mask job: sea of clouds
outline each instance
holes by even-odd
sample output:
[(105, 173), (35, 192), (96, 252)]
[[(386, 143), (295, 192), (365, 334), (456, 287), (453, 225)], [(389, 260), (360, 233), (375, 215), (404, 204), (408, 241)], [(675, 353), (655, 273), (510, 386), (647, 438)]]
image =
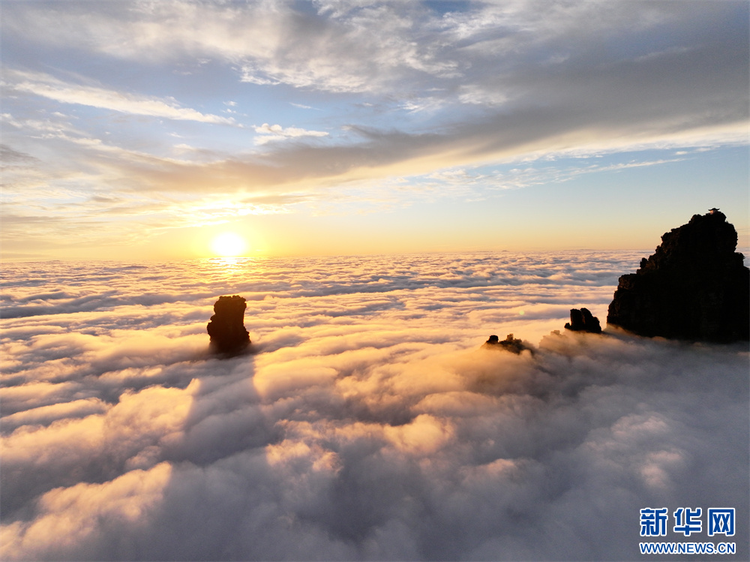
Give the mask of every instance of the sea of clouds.
[[(505, 253), (288, 259), (235, 259), (133, 264), (52, 262), (3, 265), (1, 304), (2, 559), (47, 560), (280, 560), (641, 560), (639, 509), (652, 507), (736, 507), (736, 536), (712, 538), (736, 542), (738, 554), (720, 559), (748, 559), (749, 386), (747, 345), (704, 345), (640, 338), (610, 328), (605, 336), (562, 331), (570, 308), (588, 307), (603, 323), (619, 275), (636, 270), (643, 252)], [(218, 295), (240, 294), (249, 301), (245, 321), (253, 343), (247, 353), (227, 359), (210, 355), (206, 327)], [(489, 335), (512, 333), (533, 349), (519, 354), (480, 348)], [(672, 532), (672, 515), (666, 540), (706, 541), (706, 531), (688, 538)]]

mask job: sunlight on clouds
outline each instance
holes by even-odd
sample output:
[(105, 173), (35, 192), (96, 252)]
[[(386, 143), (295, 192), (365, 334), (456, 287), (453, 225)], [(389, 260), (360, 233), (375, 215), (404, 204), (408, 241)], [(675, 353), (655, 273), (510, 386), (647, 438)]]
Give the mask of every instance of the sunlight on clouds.
[(266, 448), (266, 458), (270, 466), (277, 466), (295, 462), (301, 460), (310, 462), (310, 469), (315, 472), (328, 472), (335, 473), (341, 466), (337, 455), (333, 451), (328, 451), (319, 445), (313, 443), (312, 447), (303, 442), (297, 441), (286, 440), (276, 445), (268, 445)]
[[(164, 488), (168, 485), (172, 471), (170, 464), (162, 463), (147, 471), (137, 470), (126, 473), (111, 481), (100, 484), (81, 483), (68, 488), (56, 488), (43, 495), (38, 502), (39, 516), (29, 523), (17, 522), (2, 526), (3, 556), (12, 559), (22, 559), (26, 556), (45, 556), (51, 549), (62, 555), (76, 557), (75, 552), (83, 545), (90, 544), (93, 548), (111, 532), (120, 532), (148, 528), (151, 513), (161, 500)], [(130, 555), (123, 553), (127, 558), (138, 554), (132, 551)], [(128, 550), (133, 546), (122, 545)]]
[(260, 395), (272, 399), (276, 396), (283, 394), (293, 388), (303, 388), (333, 382), (337, 375), (337, 371), (330, 367), (322, 365), (316, 366), (314, 358), (307, 358), (297, 361), (289, 361), (279, 365), (271, 365), (259, 371), (253, 379), (253, 384)]
[(455, 433), (451, 423), (446, 421), (442, 421), (428, 414), (420, 414), (410, 424), (393, 427), (385, 427), (385, 435), (400, 451), (421, 456), (428, 456), (435, 453), (438, 449), (450, 445)]
[(125, 463), (145, 447), (157, 444), (162, 448), (176, 443), (192, 402), (192, 394), (197, 388), (196, 380), (188, 390), (172, 389), (157, 387), (148, 388), (136, 393), (125, 393), (121, 395), (118, 403), (98, 413), (80, 419), (70, 416), (62, 415), (47, 427), (39, 425), (23, 425), (2, 438), (4, 465), (4, 470), (16, 478), (23, 478), (17, 472), (22, 465), (31, 462), (40, 467), (53, 463), (59, 467), (72, 466), (85, 457), (89, 463), (104, 454)]
[[(571, 307), (584, 305), (601, 318), (620, 274), (637, 266), (641, 253), (501, 253), (298, 259), (217, 259), (163, 264), (57, 263), (42, 271), (37, 264), (13, 264), (7, 272), (0, 353), (11, 357), (3, 383), (2, 447), (3, 557), (9, 559), (133, 559), (222, 558), (229, 551), (241, 559), (310, 559), (408, 558), (558, 559), (562, 548), (573, 558), (628, 559), (639, 507), (659, 504), (735, 505), (744, 521), (749, 508), (735, 499), (747, 496), (747, 350), (736, 346), (695, 345), (633, 337), (612, 329), (608, 335), (559, 333)], [(205, 327), (217, 296), (228, 292), (248, 298), (245, 322), (253, 340), (249, 353), (221, 359), (209, 354)], [(480, 347), (489, 334), (512, 331), (533, 349), (518, 355)], [(739, 530), (737, 545), (748, 543)]]
[[(55, 404), (33, 408), (3, 416), (0, 420), (0, 426), (3, 432), (19, 426), (47, 425), (58, 419), (69, 419), (89, 416), (93, 414), (101, 414), (109, 408), (104, 402), (97, 398), (76, 400), (67, 403)], [(9, 397), (0, 393), (3, 398)]]
[(489, 463), (472, 467), (466, 467), (462, 472), (463, 478), (467, 488), (480, 490), (485, 489), (488, 485), (497, 484), (503, 487), (509, 487), (522, 481), (532, 462), (524, 459), (504, 459), (500, 458)]
[[(241, 195), (237, 198), (217, 198), (213, 196), (198, 196), (192, 201), (173, 203), (167, 210), (171, 215), (183, 217), (183, 221), (177, 224), (184, 226), (200, 226), (222, 224), (229, 220), (250, 215), (288, 213), (289, 209), (283, 204), (273, 202), (274, 197), (262, 193), (255, 195), (250, 194)], [(267, 203), (263, 199), (269, 199), (272, 201)]]

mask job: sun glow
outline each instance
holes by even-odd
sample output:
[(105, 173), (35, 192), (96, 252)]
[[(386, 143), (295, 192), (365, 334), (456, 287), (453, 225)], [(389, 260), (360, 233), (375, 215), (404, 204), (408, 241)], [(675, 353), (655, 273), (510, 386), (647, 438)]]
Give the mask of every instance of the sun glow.
[(232, 257), (239, 256), (245, 253), (247, 245), (244, 239), (240, 236), (234, 233), (226, 232), (215, 237), (211, 245), (212, 251), (217, 255), (225, 257)]

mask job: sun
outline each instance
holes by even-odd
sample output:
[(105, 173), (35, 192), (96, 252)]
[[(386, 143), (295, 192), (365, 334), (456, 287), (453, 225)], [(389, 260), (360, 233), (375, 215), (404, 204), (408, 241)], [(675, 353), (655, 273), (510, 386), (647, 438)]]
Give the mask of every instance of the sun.
[(231, 232), (226, 232), (216, 236), (213, 240), (211, 246), (214, 253), (220, 256), (227, 257), (233, 257), (242, 255), (246, 250), (247, 245), (244, 239), (240, 236)]

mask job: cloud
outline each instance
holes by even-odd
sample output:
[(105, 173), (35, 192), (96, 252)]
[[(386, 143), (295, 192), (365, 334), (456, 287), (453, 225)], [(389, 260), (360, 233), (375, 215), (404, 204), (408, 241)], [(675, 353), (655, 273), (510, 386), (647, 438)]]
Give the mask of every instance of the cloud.
[[(207, 210), (213, 199), (252, 195), (292, 202), (282, 210), (336, 208), (344, 200), (364, 211), (369, 206), (408, 204), (440, 196), (484, 199), (498, 189), (532, 186), (577, 176), (576, 170), (467, 181), (429, 182), (430, 176), (449, 170), (564, 157), (650, 150), (732, 146), (747, 144), (747, 6), (740, 2), (700, 3), (560, 2), (542, 8), (532, 0), (507, 3), (422, 4), (418, 3), (134, 3), (62, 4), (12, 3), (3, 12), (3, 37), (13, 58), (7, 62), (4, 142), (12, 154), (27, 155), (34, 166), (14, 166), (6, 171), (8, 187), (17, 195), (7, 213), (29, 220), (29, 238), (53, 247), (76, 227), (37, 204), (47, 192), (73, 191), (90, 203), (77, 206), (76, 219), (106, 230), (97, 216), (118, 217), (130, 241), (188, 223), (226, 220), (226, 214), (190, 216), (173, 194), (189, 194), (189, 206)], [(93, 205), (87, 196), (100, 195), (104, 187), (122, 200), (135, 193), (148, 199), (141, 205)], [(284, 107), (319, 108), (293, 127), (282, 127), (288, 116), (270, 114), (279, 99)], [(67, 118), (57, 110), (75, 104), (108, 110), (118, 115), (94, 119), (80, 111)], [(248, 132), (257, 115), (232, 114), (235, 120), (214, 113), (237, 110), (230, 102), (257, 113), (269, 122)], [(665, 155), (647, 155), (643, 162), (669, 161)], [(159, 118), (152, 120), (119, 119), (124, 114)], [(280, 207), (257, 204), (254, 210), (276, 212)], [(13, 231), (13, 242), (21, 247), (24, 232)], [(175, 147), (173, 134), (185, 140)], [(398, 189), (378, 189), (399, 182)], [(64, 53), (65, 66), (54, 62)], [(581, 161), (580, 174), (591, 164)], [(37, 227), (47, 217), (49, 228)]]
[[(368, 92), (393, 97), (435, 97), (429, 105), (443, 104), (447, 113), (454, 113), (461, 104), (501, 106), (503, 113), (520, 106), (543, 107), (550, 104), (559, 111), (603, 105), (610, 111), (619, 105), (657, 117), (665, 110), (692, 112), (686, 101), (719, 110), (721, 102), (727, 104), (725, 112), (740, 117), (741, 104), (732, 93), (744, 92), (744, 67), (739, 14), (747, 9), (737, 2), (717, 6), (694, 3), (678, 8), (670, 4), (647, 4), (634, 10), (629, 2), (559, 4), (542, 11), (534, 1), (501, 5), (489, 3), (469, 6), (466, 10), (440, 14), (418, 5), (393, 4), (337, 6), (319, 3), (317, 12), (286, 6), (170, 3), (156, 7), (103, 5), (94, 10), (17, 8), (8, 11), (6, 27), (11, 34), (21, 29), (36, 42), (92, 50), (115, 59), (159, 61), (164, 64), (202, 56), (215, 57), (239, 71), (242, 80), (264, 85), (280, 84), (331, 92)], [(712, 30), (730, 22), (727, 33), (717, 37)], [(555, 14), (555, 26), (549, 23), (550, 12)], [(647, 98), (656, 108), (642, 103)], [(689, 81), (694, 91), (684, 88)]]
[(103, 109), (107, 109), (127, 114), (149, 116), (178, 120), (185, 120), (216, 124), (233, 124), (235, 120), (208, 114), (203, 114), (193, 109), (181, 107), (174, 99), (162, 99), (120, 92), (99, 87), (66, 83), (46, 74), (11, 70), (6, 72), (6, 78), (13, 81), (5, 84), (14, 92), (30, 93), (67, 104), (76, 104)]
[[(180, 2), (155, 6), (138, 5), (105, 7), (94, 11), (76, 9), (40, 11), (35, 9), (14, 11), (7, 27), (10, 33), (23, 29), (37, 41), (53, 45), (59, 44), (96, 51), (118, 59), (170, 62), (184, 58), (218, 58), (237, 66), (242, 81), (263, 85), (284, 83), (299, 87), (309, 87), (338, 92), (367, 91), (395, 78), (394, 69), (425, 71), (442, 71), (453, 66), (422, 50), (401, 33), (391, 33), (410, 26), (408, 17), (385, 7), (364, 9), (353, 18), (349, 13), (340, 18), (319, 15), (310, 10), (295, 11), (285, 4), (271, 6), (262, 4), (241, 6), (200, 5)], [(381, 24), (365, 33), (362, 26), (369, 27), (377, 20)], [(78, 34), (70, 33), (71, 25), (78, 26)]]
[[(737, 508), (737, 559), (747, 559), (748, 479), (747, 346), (700, 345), (639, 338), (611, 329), (607, 336), (559, 333), (571, 307), (586, 306), (603, 319), (619, 274), (634, 270), (641, 256), (634, 252), (585, 253), (439, 255), (298, 259), (174, 262), (170, 264), (12, 264), (2, 296), (2, 309), (36, 313), (2, 318), (3, 412), (2, 530), (4, 559), (374, 559), (617, 560), (638, 558), (639, 509), (650, 506), (733, 507)], [(254, 343), (249, 354), (223, 360), (208, 355), (205, 327), (217, 296), (228, 292), (249, 298), (245, 322)], [(519, 355), (478, 348), (490, 333), (522, 337), (534, 351)]]
[(282, 128), (279, 124), (271, 125), (264, 123), (263, 125), (254, 127), (254, 131), (264, 136), (255, 137), (255, 143), (259, 145), (273, 141), (298, 138), (303, 137), (321, 137), (328, 136), (329, 132), (308, 130), (294, 127)]
[[(66, 557), (80, 553), (76, 548), (83, 542), (93, 543), (92, 551), (96, 550), (96, 543), (106, 543), (112, 540), (112, 532), (118, 529), (143, 530), (154, 504), (161, 499), (162, 490), (169, 480), (171, 469), (167, 464), (162, 464), (147, 472), (135, 470), (104, 484), (82, 483), (70, 488), (53, 490), (45, 495), (40, 505), (41, 516), (30, 525), (25, 526), (22, 538), (13, 537), (9, 532), (6, 537), (19, 541), (7, 546), (13, 551), (24, 551), (33, 556), (46, 557), (51, 549)], [(121, 552), (130, 559), (137, 557), (137, 551), (131, 550), (131, 545), (124, 543)], [(22, 528), (23, 524), (14, 524), (10, 530)]]
[(30, 155), (19, 152), (5, 145), (3, 143), (0, 147), (0, 161), (2, 162), (2, 166), (4, 170), (6, 169), (23, 166), (30, 166), (37, 162), (38, 160)]

